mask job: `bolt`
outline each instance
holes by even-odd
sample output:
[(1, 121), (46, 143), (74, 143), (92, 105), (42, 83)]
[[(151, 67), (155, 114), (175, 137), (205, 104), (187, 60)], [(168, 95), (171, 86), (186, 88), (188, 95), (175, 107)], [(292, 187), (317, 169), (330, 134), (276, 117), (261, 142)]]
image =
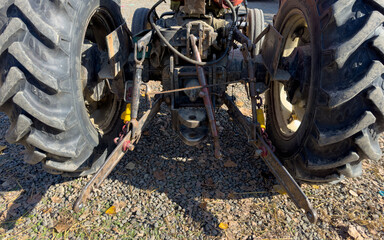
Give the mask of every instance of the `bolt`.
[(131, 151), (133, 151), (135, 148), (135, 146), (131, 144), (128, 146), (128, 150)]

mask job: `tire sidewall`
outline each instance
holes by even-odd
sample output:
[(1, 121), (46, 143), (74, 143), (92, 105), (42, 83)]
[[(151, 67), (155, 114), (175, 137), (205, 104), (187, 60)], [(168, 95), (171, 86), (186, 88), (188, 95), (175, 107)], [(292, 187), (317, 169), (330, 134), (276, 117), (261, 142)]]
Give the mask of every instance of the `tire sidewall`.
[(283, 159), (294, 159), (296, 155), (301, 152), (312, 130), (314, 123), (316, 111), (316, 106), (318, 91), (320, 89), (321, 73), (321, 32), (319, 16), (317, 10), (315, 0), (288, 0), (280, 8), (274, 22), (275, 27), (281, 34), (285, 22), (294, 9), (297, 9), (302, 12), (304, 17), (306, 20), (310, 32), (311, 40), (312, 57), (311, 60), (311, 75), (309, 91), (307, 102), (306, 111), (301, 124), (299, 128), (295, 134), (288, 138), (282, 136), (274, 113), (273, 94), (271, 93), (272, 89), (268, 92), (266, 97), (267, 103), (267, 129), (269, 136), (277, 149), (277, 155)]
[(148, 21), (147, 16), (150, 10), (149, 8), (139, 8), (135, 10), (132, 20), (131, 29), (134, 36), (139, 33), (146, 29), (147, 29), (147, 27)]
[(73, 25), (71, 31), (72, 40), (71, 41), (70, 61), (71, 81), (73, 105), (79, 122), (77, 124), (82, 125), (78, 128), (82, 131), (81, 133), (93, 147), (98, 147), (102, 151), (107, 147), (113, 146), (113, 143), (108, 142), (112, 138), (116, 136), (122, 123), (119, 124), (118, 119), (119, 119), (123, 104), (119, 103), (117, 109), (116, 115), (111, 124), (115, 124), (116, 128), (103, 136), (100, 135), (91, 122), (85, 106), (81, 81), (81, 53), (86, 30), (90, 20), (95, 11), (99, 8), (107, 9), (109, 13), (112, 17), (116, 28), (124, 22), (120, 13), (120, 7), (116, 2), (109, 0), (91, 0), (87, 1), (80, 1), (78, 9), (74, 18)]

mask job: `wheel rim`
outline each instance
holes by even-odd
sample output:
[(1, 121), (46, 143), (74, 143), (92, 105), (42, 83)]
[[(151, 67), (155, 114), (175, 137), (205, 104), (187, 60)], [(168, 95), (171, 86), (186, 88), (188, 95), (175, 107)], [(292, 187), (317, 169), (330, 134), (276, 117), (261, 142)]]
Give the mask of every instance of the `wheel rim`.
[[(292, 104), (288, 99), (288, 95), (286, 91), (285, 83), (273, 81), (271, 88), (274, 107), (274, 113), (280, 134), (285, 139), (290, 139), (298, 132), (306, 113), (307, 97), (302, 98), (302, 95), (308, 96), (308, 94), (301, 94), (300, 91), (296, 91), (295, 94), (299, 100)], [(282, 57), (288, 57), (294, 50), (297, 47), (305, 46), (310, 44), (310, 36), (307, 23), (301, 11), (295, 9), (289, 14), (287, 16), (282, 27), (282, 31), (281, 33), (285, 40), (284, 44)], [(301, 32), (299, 37), (297, 32)]]
[(108, 89), (108, 83), (105, 81), (98, 78), (98, 73), (102, 67), (101, 63), (105, 62), (105, 59), (108, 58), (106, 36), (116, 28), (112, 16), (103, 7), (95, 10), (88, 22), (87, 28), (85, 34), (82, 47), (82, 52), (81, 81), (85, 107), (91, 123), (100, 134), (103, 135), (113, 130), (115, 117), (119, 110), (119, 102), (117, 96)]

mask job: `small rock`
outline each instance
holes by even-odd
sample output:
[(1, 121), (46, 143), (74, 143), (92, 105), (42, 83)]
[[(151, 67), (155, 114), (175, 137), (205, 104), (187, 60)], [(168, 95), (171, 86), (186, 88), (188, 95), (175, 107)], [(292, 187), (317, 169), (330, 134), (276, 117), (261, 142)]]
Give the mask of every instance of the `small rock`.
[(356, 229), (354, 226), (350, 225), (349, 224), (348, 230), (348, 234), (354, 239), (363, 240), (363, 239), (360, 234)]
[(225, 194), (219, 190), (217, 189), (215, 192), (215, 198), (220, 199), (224, 199), (225, 198)]
[(353, 190), (349, 190), (349, 193), (353, 196), (358, 197), (358, 194), (354, 191)]
[(54, 196), (52, 198), (51, 196), (51, 201), (54, 203), (60, 203), (62, 199), (60, 197)]
[(125, 168), (129, 170), (134, 170), (135, 168), (135, 163), (133, 162), (129, 162), (126, 166)]
[(224, 163), (224, 167), (230, 168), (237, 167), (237, 164), (234, 162), (230, 160), (228, 160)]
[(6, 146), (0, 146), (0, 153), (1, 155), (2, 151), (6, 149), (8, 147)]
[(185, 195), (187, 193), (186, 189), (182, 187), (183, 188), (180, 188), (179, 192), (183, 195)]
[(147, 130), (143, 132), (143, 135), (146, 136), (150, 136), (150, 131)]
[(54, 228), (55, 228), (58, 233), (64, 232), (68, 230), (72, 225), (73, 223), (72, 219), (64, 219), (66, 220), (62, 220), (57, 223)]
[(13, 182), (6, 180), (8, 181), (6, 181), (2, 183), (2, 187), (7, 187), (13, 184), (11, 183)]
[(159, 169), (159, 171), (155, 171), (153, 175), (154, 175), (154, 176), (157, 180), (161, 181), (165, 180), (166, 177), (164, 171), (160, 171)]
[(199, 206), (202, 210), (206, 211), (207, 209), (207, 202), (201, 202), (200, 204), (199, 202)]
[(65, 190), (63, 186), (61, 186), (57, 187), (57, 190), (56, 190), (59, 196), (64, 195), (65, 191)]

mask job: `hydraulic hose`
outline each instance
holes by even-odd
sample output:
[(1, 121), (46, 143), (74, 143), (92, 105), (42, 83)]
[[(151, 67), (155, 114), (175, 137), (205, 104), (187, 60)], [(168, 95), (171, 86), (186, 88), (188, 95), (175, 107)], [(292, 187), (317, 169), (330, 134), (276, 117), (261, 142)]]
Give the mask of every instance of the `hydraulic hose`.
[(233, 5), (232, 4), (229, 0), (224, 0), (228, 6), (231, 10), (232, 16), (232, 24), (230, 28), (229, 33), (227, 40), (227, 45), (226, 49), (224, 53), (221, 57), (216, 60), (208, 62), (201, 62), (197, 61), (185, 56), (181, 53), (169, 43), (169, 42), (162, 34), (159, 28), (154, 21), (153, 17), (152, 15), (157, 6), (161, 4), (164, 0), (159, 0), (150, 10), (148, 14), (150, 24), (156, 32), (156, 33), (160, 39), (172, 52), (185, 61), (195, 65), (204, 66), (213, 65), (218, 63), (225, 58), (225, 57), (229, 52), (231, 48), (232, 44), (233, 34), (234, 28), (236, 27), (237, 15)]

